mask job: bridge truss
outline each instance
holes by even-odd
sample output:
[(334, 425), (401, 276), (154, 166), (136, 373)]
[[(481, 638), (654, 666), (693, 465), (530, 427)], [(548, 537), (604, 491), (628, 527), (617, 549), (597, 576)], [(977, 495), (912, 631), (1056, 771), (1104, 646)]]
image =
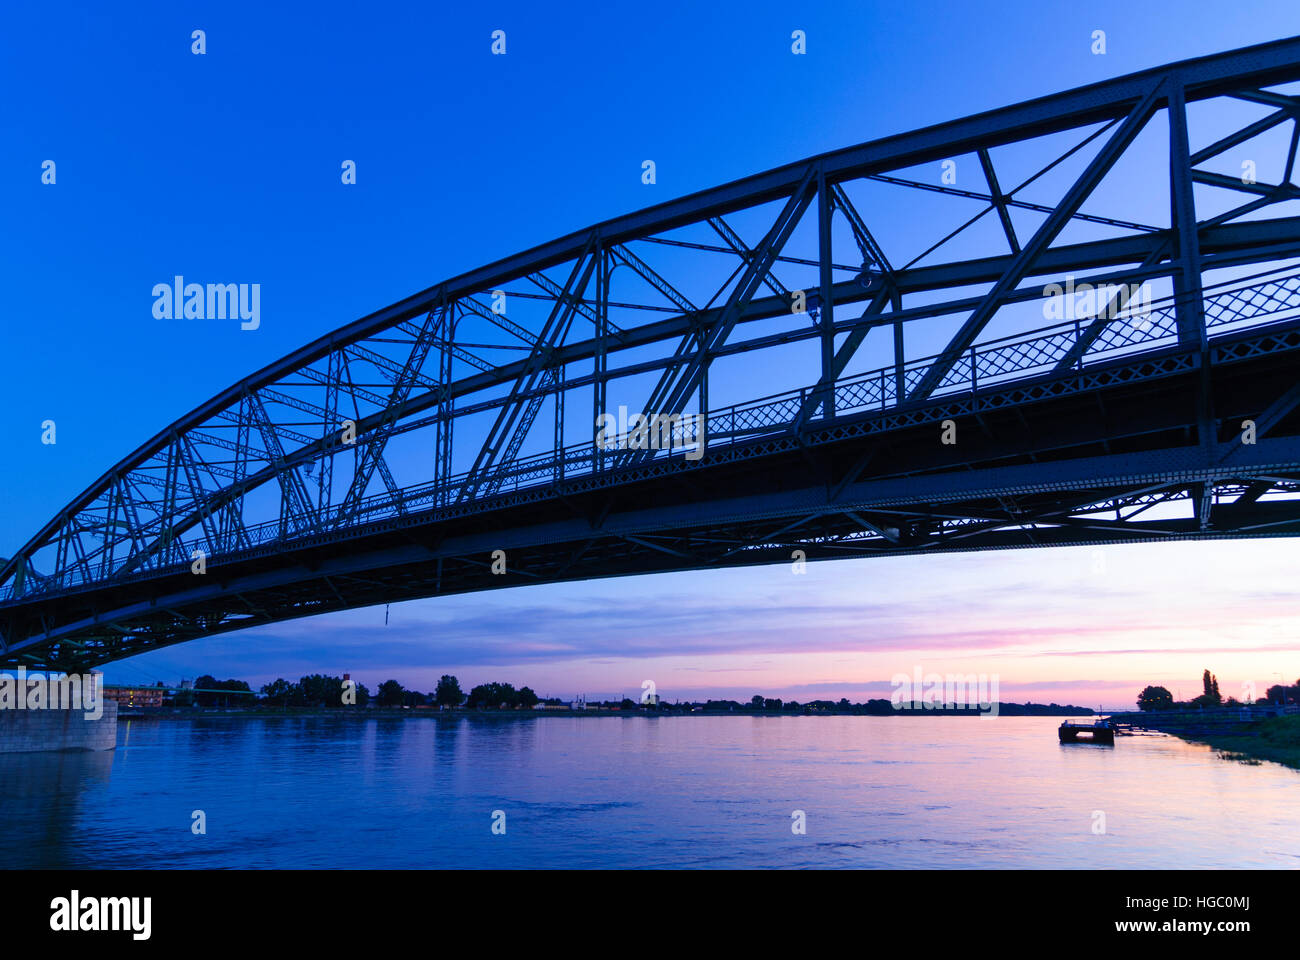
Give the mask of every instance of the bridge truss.
[[(1300, 217), (1291, 216), (1300, 117), (1300, 40), (1288, 40), (1163, 67), (811, 158), (597, 225), (437, 285), (334, 332), (229, 388), (168, 427), (105, 473), (0, 567), (0, 664), (75, 669), (227, 630), (368, 604), (527, 583), (790, 560), (1069, 544), (1284, 535), (1300, 532), (1300, 382)], [(637, 446), (631, 429), (603, 444), (595, 425), (620, 407), (650, 416), (703, 416), (703, 455)], [(1086, 310), (1066, 293), (1087, 284), (1092, 288)], [(492, 572), (495, 550), (505, 551), (506, 574)], [(960, 184), (938, 175), (955, 158)]]

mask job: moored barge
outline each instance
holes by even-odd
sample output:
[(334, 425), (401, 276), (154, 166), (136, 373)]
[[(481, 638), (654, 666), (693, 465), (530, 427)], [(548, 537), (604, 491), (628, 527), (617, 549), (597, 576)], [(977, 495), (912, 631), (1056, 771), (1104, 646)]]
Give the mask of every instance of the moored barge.
[(1073, 743), (1087, 743), (1109, 745), (1113, 745), (1116, 731), (1116, 725), (1112, 720), (1102, 718), (1089, 723), (1067, 720), (1063, 721), (1058, 729), (1059, 740), (1062, 744)]

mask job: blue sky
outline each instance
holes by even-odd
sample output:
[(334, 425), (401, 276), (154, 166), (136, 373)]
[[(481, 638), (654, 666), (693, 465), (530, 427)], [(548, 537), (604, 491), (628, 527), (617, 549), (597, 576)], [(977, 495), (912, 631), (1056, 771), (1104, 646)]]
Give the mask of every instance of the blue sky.
[[(256, 3), (132, 4), (124, 7), (7, 5), (0, 34), (0, 81), (11, 94), (0, 108), (0, 196), (8, 229), (0, 232), (6, 296), (0, 374), (4, 509), (0, 511), (0, 555), (8, 555), (101, 472), (164, 425), (233, 382), (321, 334), (442, 279), (597, 221), (817, 153), (1175, 60), (1300, 33), (1300, 7), (1290, 2), (1252, 4), (1247, 14), (1186, 0), (1174, 3), (951, 3), (574, 5), (563, 11), (529, 5), (323, 4), (287, 12)], [(121, 666), (121, 679), (207, 672), (261, 677), (327, 668), (377, 680), (380, 666), (423, 687), (436, 664), (528, 683), (553, 661), (555, 693), (569, 670), (594, 692), (636, 688), (641, 669), (624, 654), (656, 658), (697, 643), (705, 689), (729, 690), (743, 684), (748, 623), (761, 650), (830, 657), (856, 639), (821, 640), (857, 600), (856, 583), (868, 578), (880, 596), (908, 596), (909, 584), (940, 575), (994, 627), (1015, 611), (1008, 586), (1023, 574), (1024, 555), (983, 556), (826, 567), (808, 601), (789, 596), (781, 621), (804, 637), (800, 645), (770, 636), (752, 592), (765, 573), (720, 572), (706, 589), (690, 583), (671, 638), (654, 628), (652, 600), (681, 577), (546, 589), (394, 608), (388, 643), (370, 635), (377, 614), (362, 611), (189, 645)], [(262, 283), (263, 325), (254, 335), (218, 323), (156, 320), (149, 290), (176, 274)], [(1266, 577), (1289, 562), (1284, 545), (1180, 546), (1189, 569), (1214, 569), (1226, 556)], [(865, 684), (889, 679), (876, 665), (789, 672), (810, 682)], [(925, 625), (941, 616), (919, 604), (894, 632), (920, 650)], [(1088, 675), (1046, 661), (1035, 681), (1081, 683)], [(1060, 551), (1036, 562), (1066, 578), (1081, 562)], [(57, 421), (58, 445), (40, 445), (40, 422)], [(357, 186), (339, 186), (343, 160), (357, 162)], [(494, 29), (507, 31), (507, 56), (489, 54)], [(57, 162), (57, 185), (40, 184), (41, 161)], [(808, 55), (789, 52), (794, 29), (807, 33)], [(656, 160), (657, 184), (641, 184), (641, 161)], [(207, 54), (190, 53), (193, 29), (206, 30)], [(1107, 55), (1092, 55), (1090, 35), (1106, 30)]]

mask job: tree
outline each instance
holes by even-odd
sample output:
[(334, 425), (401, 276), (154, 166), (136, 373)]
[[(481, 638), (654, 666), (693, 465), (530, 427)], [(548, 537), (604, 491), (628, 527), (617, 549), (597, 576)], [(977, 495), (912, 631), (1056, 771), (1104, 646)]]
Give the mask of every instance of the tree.
[(520, 695), (511, 684), (495, 682), (476, 686), (470, 691), (467, 703), (468, 708), (492, 709), (501, 708), (512, 708), (518, 706)]
[(1173, 696), (1164, 686), (1148, 686), (1140, 692), (1137, 702), (1138, 709), (1145, 712), (1170, 709), (1173, 705)]
[(525, 686), (519, 690), (519, 706), (527, 709), (531, 709), (539, 703), (539, 698), (530, 687)]
[(443, 675), (439, 681), (435, 693), (435, 699), (437, 704), (442, 707), (458, 707), (465, 701), (465, 695), (461, 690), (457, 677), (450, 675)]
[(751, 707), (755, 710), (763, 710), (765, 699), (761, 694), (756, 694), (751, 699)]
[(195, 699), (202, 707), (228, 706), (232, 700), (237, 705), (242, 705), (253, 698), (246, 696), (229, 697), (228, 692), (252, 693), (247, 682), (231, 679), (220, 682), (208, 674), (195, 680)]
[(377, 701), (380, 706), (400, 706), (403, 701), (404, 689), (400, 683), (392, 678), (380, 684), (377, 691)]
[(299, 684), (302, 694), (302, 700), (308, 705), (315, 706), (338, 707), (343, 705), (342, 697), (343, 685), (342, 679), (338, 677), (332, 677), (319, 674), (315, 674), (300, 678)]
[(260, 692), (268, 702), (277, 706), (284, 706), (291, 703), (298, 706), (302, 701), (302, 691), (298, 684), (288, 682), (281, 677), (272, 683), (264, 685)]
[(1293, 685), (1280, 684), (1271, 686), (1267, 689), (1264, 700), (1270, 703), (1280, 704), (1293, 703), (1300, 699), (1300, 679)]
[(253, 702), (252, 691), (247, 682), (240, 680), (229, 679), (220, 684), (220, 688), (227, 691), (236, 692), (241, 695), (230, 698), (223, 698), (223, 707), (227, 706), (232, 702), (237, 706), (248, 706)]
[(1222, 703), (1222, 698), (1219, 689), (1217, 679), (1207, 668), (1203, 674), (1203, 698), (1208, 703)]
[(1208, 669), (1203, 672), (1203, 694), (1191, 702), (1202, 707), (1221, 705), (1222, 700), (1217, 681), (1213, 674)]
[(217, 701), (216, 695), (210, 692), (216, 689), (218, 681), (212, 675), (205, 675), (196, 679), (194, 684), (195, 694), (195, 701), (202, 707), (214, 706)]

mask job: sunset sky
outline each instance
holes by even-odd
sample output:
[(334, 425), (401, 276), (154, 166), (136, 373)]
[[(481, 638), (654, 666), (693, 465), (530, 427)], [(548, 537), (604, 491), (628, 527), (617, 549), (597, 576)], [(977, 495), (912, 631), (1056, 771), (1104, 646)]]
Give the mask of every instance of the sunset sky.
[(1261, 697), (1267, 686), (1300, 677), (1300, 559), (1291, 540), (1240, 541), (1044, 549), (814, 563), (800, 576), (788, 565), (581, 582), (411, 602), (390, 608), (369, 608), (203, 640), (108, 666), (112, 682), (168, 681), (209, 671), (255, 683), (314, 672), (349, 673), (372, 689), (389, 677), (426, 692), (444, 671), (457, 675), (463, 686), (492, 680), (531, 685), (541, 696), (637, 696), (648, 678), (664, 699), (749, 698), (756, 693), (795, 700), (888, 697), (897, 673), (985, 674), (998, 677), (1000, 699), (1129, 708), (1146, 683), (1162, 684), (1182, 698), (1198, 695), (1204, 668), (1216, 673), (1223, 695), (1241, 697), (1251, 682)]
[[(11, 556), (45, 522), (122, 456), (207, 398), (315, 338), (436, 282), (595, 222), (830, 150), (1174, 61), (1300, 33), (1300, 4), (1281, 0), (1230, 10), (1208, 0), (1190, 0), (1175, 20), (1125, 0), (1069, 5), (1020, 0), (991, 15), (979, 5), (865, 2), (844, 8), (737, 2), (660, 4), (574, 19), (525, 4), (414, 11), (322, 3), (306, 15), (231, 4), (135, 4), (65, 22), (38, 5), (15, 11), (0, 44), (0, 83), (17, 93), (1, 120), (0, 201), (13, 228), (0, 232), (7, 277), (0, 420), (0, 556)], [(110, 682), (169, 681), (205, 673), (260, 682), (321, 671), (430, 690), (445, 671), (470, 684), (499, 679), (549, 695), (634, 696), (648, 678), (666, 699), (765, 695), (799, 699), (888, 696), (890, 676), (911, 671), (997, 674), (1002, 699), (1127, 707), (1147, 682), (1192, 697), (1209, 667), (1227, 696), (1300, 676), (1296, 544), (1260, 540), (982, 553), (812, 564), (802, 576), (783, 566), (532, 587), (395, 606), (359, 610), (190, 643), (106, 668)], [(262, 284), (262, 326), (252, 335), (231, 324), (154, 318), (152, 286), (176, 275)], [(1118, 217), (1165, 201), (1137, 194), (1107, 200)], [(487, 54), (492, 29), (509, 31), (509, 56)], [(357, 162), (356, 189), (338, 186), (343, 158)], [(41, 161), (58, 160), (58, 186), (40, 185)], [(208, 54), (191, 56), (190, 31), (206, 28)], [(58, 446), (39, 444), (44, 419), (58, 421)], [(789, 55), (794, 28), (807, 32), (807, 56)], [(658, 162), (658, 184), (639, 182), (644, 157)], [(1089, 51), (1095, 29), (1108, 32), (1105, 57)]]

